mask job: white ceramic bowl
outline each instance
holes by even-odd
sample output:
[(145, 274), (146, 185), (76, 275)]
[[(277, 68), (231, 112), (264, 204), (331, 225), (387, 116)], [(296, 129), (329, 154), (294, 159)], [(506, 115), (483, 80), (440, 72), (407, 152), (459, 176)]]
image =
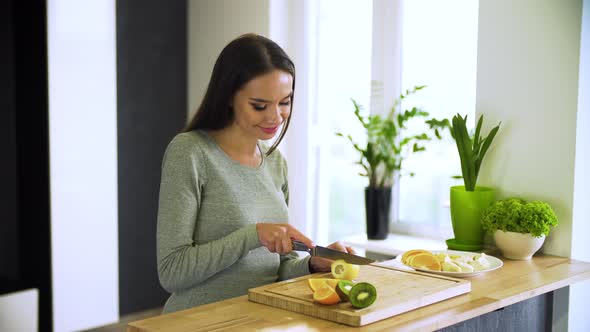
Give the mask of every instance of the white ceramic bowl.
[(527, 260), (531, 259), (534, 253), (540, 249), (545, 239), (545, 234), (540, 237), (535, 237), (528, 233), (504, 232), (506, 231), (498, 230), (494, 234), (494, 238), (496, 245), (501, 251), (504, 257), (515, 260)]

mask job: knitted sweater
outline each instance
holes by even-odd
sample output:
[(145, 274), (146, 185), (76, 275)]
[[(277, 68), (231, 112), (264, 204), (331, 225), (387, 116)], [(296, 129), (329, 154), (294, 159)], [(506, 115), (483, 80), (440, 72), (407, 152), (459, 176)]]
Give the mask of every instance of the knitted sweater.
[[(230, 158), (205, 131), (198, 130), (177, 135), (167, 147), (163, 161), (157, 227), (157, 261), (160, 283), (171, 295), (164, 308), (165, 313), (246, 294), (248, 289), (281, 280), (293, 278), (309, 273), (308, 258), (300, 259), (295, 252), (282, 256), (268, 251), (259, 241), (255, 224), (263, 222), (276, 223), (288, 223), (288, 197), (287, 164), (277, 149), (268, 157), (264, 156), (259, 167), (255, 168), (243, 165)], [(260, 145), (263, 155), (269, 148)]]

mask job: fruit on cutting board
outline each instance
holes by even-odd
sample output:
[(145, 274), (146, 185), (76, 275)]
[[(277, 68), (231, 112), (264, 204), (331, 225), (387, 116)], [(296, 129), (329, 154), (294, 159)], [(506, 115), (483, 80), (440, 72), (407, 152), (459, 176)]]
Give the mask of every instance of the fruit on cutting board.
[(354, 285), (353, 281), (347, 280), (339, 280), (335, 289), (337, 293), (342, 301), (348, 301), (349, 293), (352, 288)]
[(353, 280), (357, 278), (359, 274), (360, 269), (359, 265), (350, 264), (343, 260), (335, 260), (331, 265), (331, 272), (334, 278), (339, 279), (349, 280)]
[(329, 284), (324, 284), (314, 291), (313, 296), (314, 301), (319, 303), (329, 305), (339, 303), (341, 300), (335, 290)]
[(377, 293), (376, 289), (372, 284), (365, 282), (361, 282), (354, 285), (351, 289), (349, 293), (349, 300), (353, 307), (358, 308), (365, 308), (369, 306), (374, 303), (377, 297)]
[(315, 292), (317, 289), (326, 284), (330, 285), (334, 290), (339, 281), (339, 279), (324, 278), (309, 278), (311, 279), (307, 279), (308, 285), (309, 286), (311, 290)]

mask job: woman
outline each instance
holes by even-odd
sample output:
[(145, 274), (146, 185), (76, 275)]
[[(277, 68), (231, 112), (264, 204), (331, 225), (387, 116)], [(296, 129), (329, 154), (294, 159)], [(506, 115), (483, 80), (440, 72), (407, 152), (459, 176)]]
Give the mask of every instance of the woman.
[[(245, 294), (251, 288), (317, 271), (329, 271), (331, 261), (315, 257), (300, 258), (292, 249), (291, 239), (299, 240), (312, 248), (313, 242), (289, 224), (287, 207), (289, 196), (286, 161), (276, 148), (284, 136), (290, 121), (295, 83), (295, 70), (293, 62), (275, 42), (258, 35), (248, 34), (235, 39), (224, 48), (216, 61), (208, 88), (198, 111), (183, 132), (175, 137), (169, 145), (164, 156), (158, 214), (157, 246), (158, 270), (161, 284), (171, 295), (163, 311), (170, 312)], [(330, 248), (352, 253), (352, 249), (335, 242)], [(270, 148), (259, 141), (273, 139), (278, 132), (278, 138)]]

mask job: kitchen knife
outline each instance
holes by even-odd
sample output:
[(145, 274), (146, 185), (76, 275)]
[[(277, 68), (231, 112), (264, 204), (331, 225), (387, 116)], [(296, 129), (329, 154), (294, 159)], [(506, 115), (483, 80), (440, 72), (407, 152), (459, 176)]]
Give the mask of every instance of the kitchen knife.
[(369, 264), (375, 262), (375, 260), (370, 259), (360, 256), (358, 256), (339, 251), (324, 247), (318, 246), (313, 247), (315, 248), (308, 248), (304, 243), (297, 241), (292, 241), (293, 250), (298, 251), (303, 251), (308, 252), (311, 256), (315, 256), (334, 260), (341, 259), (345, 261), (350, 264), (360, 265), (364, 265)]

